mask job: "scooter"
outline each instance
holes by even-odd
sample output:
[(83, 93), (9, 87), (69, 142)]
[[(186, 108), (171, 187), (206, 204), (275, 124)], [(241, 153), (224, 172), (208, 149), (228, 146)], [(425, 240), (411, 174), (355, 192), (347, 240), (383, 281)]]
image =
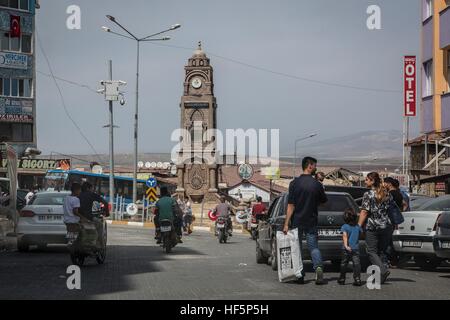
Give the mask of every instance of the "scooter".
[(106, 258), (107, 236), (107, 225), (102, 213), (104, 212), (93, 213), (94, 217), (93, 222), (85, 223), (81, 223), (75, 226), (77, 227), (68, 227), (67, 234), (68, 247), (72, 263), (80, 267), (84, 265), (86, 258), (90, 257), (95, 258), (98, 264), (103, 264)]

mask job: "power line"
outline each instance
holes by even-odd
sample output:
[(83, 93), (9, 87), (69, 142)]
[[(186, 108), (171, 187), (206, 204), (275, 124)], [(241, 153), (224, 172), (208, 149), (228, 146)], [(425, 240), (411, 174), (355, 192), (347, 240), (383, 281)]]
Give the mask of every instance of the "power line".
[[(65, 79), (57, 76), (55, 76), (54, 78), (60, 81), (76, 86), (87, 89), (97, 94), (98, 93), (96, 89), (94, 89), (88, 85), (76, 82), (72, 80)], [(50, 78), (53, 78), (53, 76), (50, 74), (37, 70), (37, 73)]]
[[(400, 93), (403, 91), (389, 89), (375, 88), (363, 87), (333, 82), (329, 82), (325, 81), (308, 78), (276, 71), (254, 65), (240, 61), (235, 59), (229, 58), (206, 51), (207, 55), (214, 57), (237, 64), (264, 72), (273, 74), (289, 78), (317, 84), (322, 85), (356, 90), (365, 91), (385, 93)], [(172, 45), (156, 43), (151, 43), (152, 45), (166, 47), (176, 48), (186, 50), (195, 50), (194, 48)]]
[(78, 125), (74, 119), (73, 119), (68, 110), (60, 87), (53, 72), (50, 62), (47, 56), (39, 37), (38, 37), (36, 32), (36, 35), (37, 41), (45, 59), (50, 72), (50, 74), (57, 88), (62, 104), (62, 105), (67, 116), (69, 118), (80, 134), (87, 143), (94, 153), (100, 163), (101, 159), (94, 147)]

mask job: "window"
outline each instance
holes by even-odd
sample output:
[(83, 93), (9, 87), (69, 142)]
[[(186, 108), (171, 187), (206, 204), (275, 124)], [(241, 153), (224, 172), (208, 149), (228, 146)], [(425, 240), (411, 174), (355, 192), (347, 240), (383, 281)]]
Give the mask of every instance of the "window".
[(425, 5), (424, 20), (426, 20), (427, 19), (433, 15), (433, 1), (431, 0), (425, 0)]
[(8, 142), (33, 142), (33, 124), (9, 123), (3, 123), (0, 127), (0, 137)]
[(1, 32), (0, 35), (0, 49), (3, 51), (5, 51), (9, 50), (9, 34), (7, 33)]
[(22, 43), (21, 52), (26, 53), (32, 53), (31, 35), (22, 35)]
[(25, 10), (28, 11), (29, 9), (29, 1), (27, 0), (20, 0), (20, 8), (21, 10)]
[(32, 53), (32, 36), (29, 34), (22, 34), (21, 38), (10, 38), (10, 34), (8, 33), (2, 33), (4, 32), (0, 33), (0, 49), (3, 51), (9, 51), (27, 53)]
[(0, 86), (1, 84), (0, 94), (1, 96), (31, 98), (33, 94), (32, 93), (32, 79), (15, 79), (5, 78), (1, 78)]
[(433, 87), (432, 78), (432, 62), (431, 60), (423, 64), (423, 92), (422, 97), (427, 97), (432, 95), (432, 85)]
[(29, 11), (29, 0), (0, 0), (0, 6), (7, 7), (11, 8), (24, 10)]
[(19, 93), (18, 83), (19, 83), (18, 79), (12, 79), (11, 82), (11, 96), (16, 97), (18, 97)]
[(19, 0), (9, 0), (9, 7), (13, 8), (17, 8), (18, 10), (19, 6)]
[(6, 96), (10, 96), (11, 90), (11, 83), (10, 78), (3, 78), (3, 95)]

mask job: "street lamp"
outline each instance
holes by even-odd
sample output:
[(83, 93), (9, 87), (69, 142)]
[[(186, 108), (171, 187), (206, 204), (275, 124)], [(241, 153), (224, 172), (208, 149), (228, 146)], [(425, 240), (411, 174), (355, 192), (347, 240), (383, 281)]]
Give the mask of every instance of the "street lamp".
[(182, 26), (179, 24), (175, 24), (171, 26), (167, 29), (150, 35), (142, 38), (139, 38), (132, 33), (126, 28), (118, 22), (116, 18), (110, 15), (105, 16), (115, 24), (128, 34), (128, 35), (112, 31), (110, 28), (104, 26), (102, 29), (106, 32), (122, 37), (132, 40), (136, 41), (137, 47), (137, 61), (136, 84), (136, 101), (135, 110), (134, 133), (134, 142), (133, 175), (133, 203), (136, 203), (137, 199), (137, 173), (138, 151), (138, 121), (139, 99), (139, 73), (140, 51), (140, 42), (161, 41), (165, 41), (170, 40), (170, 37), (156, 38), (152, 38), (163, 33), (177, 29)]
[(296, 140), (295, 141), (295, 150), (294, 154), (293, 169), (293, 180), (295, 177), (295, 169), (297, 161), (297, 144), (298, 142), (312, 138), (318, 135), (317, 133), (312, 133), (314, 134), (310, 134), (305, 137), (301, 138), (299, 138)]

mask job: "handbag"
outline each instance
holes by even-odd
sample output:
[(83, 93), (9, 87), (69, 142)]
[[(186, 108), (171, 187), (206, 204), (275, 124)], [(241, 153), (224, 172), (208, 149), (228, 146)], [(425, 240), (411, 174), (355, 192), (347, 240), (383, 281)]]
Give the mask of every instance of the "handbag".
[(397, 205), (394, 201), (392, 201), (388, 208), (387, 213), (390, 220), (393, 225), (399, 225), (403, 223), (405, 221), (403, 215), (401, 211)]

